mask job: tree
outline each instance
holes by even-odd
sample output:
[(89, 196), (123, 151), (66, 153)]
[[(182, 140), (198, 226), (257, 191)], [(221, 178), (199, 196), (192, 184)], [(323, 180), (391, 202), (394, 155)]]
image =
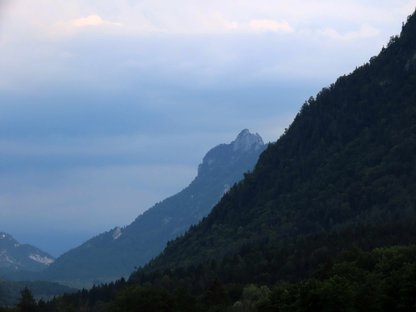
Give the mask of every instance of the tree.
[(28, 312), (37, 311), (37, 305), (35, 300), (30, 290), (26, 286), (21, 292), (21, 296), (19, 302), (17, 306), (21, 312)]

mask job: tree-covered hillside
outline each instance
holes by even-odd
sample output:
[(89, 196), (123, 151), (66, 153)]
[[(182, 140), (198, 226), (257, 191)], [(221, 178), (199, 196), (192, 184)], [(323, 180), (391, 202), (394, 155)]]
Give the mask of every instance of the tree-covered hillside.
[(407, 246), (416, 243), (416, 16), (414, 13), (403, 27), (401, 35), (393, 38), (378, 56), (349, 75), (339, 78), (335, 83), (307, 101), (287, 131), (261, 155), (254, 171), (228, 192), (203, 221), (169, 244), (162, 254), (132, 275), (129, 281), (97, 288), (88, 293), (64, 297), (52, 303), (101, 311), (361, 311), (415, 311), (416, 261), (415, 247)]
[[(294, 282), (280, 281), (273, 284), (259, 284), (251, 283), (243, 285), (232, 283), (222, 283), (219, 278), (215, 278), (207, 289), (199, 293), (194, 293), (191, 288), (165, 275), (161, 284), (148, 284), (127, 283), (122, 280), (73, 295), (64, 295), (47, 303), (41, 302), (34, 311), (69, 311), (150, 312), (292, 312), (317, 312), (348, 311), (352, 312), (385, 311), (394, 311), (407, 312), (414, 311), (416, 302), (416, 245), (379, 248), (368, 252), (355, 247), (345, 251), (311, 277), (305, 280)], [(25, 311), (22, 309), (5, 309), (0, 311)]]
[(272, 285), (247, 284), (239, 291), (240, 295), (238, 299), (233, 298), (233, 288), (216, 281), (199, 297), (195, 297), (181, 290), (171, 292), (157, 288), (146, 288), (138, 285), (125, 289), (119, 293), (113, 303), (106, 308), (110, 311), (175, 311), (179, 312), (188, 311), (212, 311), (249, 312), (264, 311), (294, 312), (355, 311), (414, 311), (416, 303), (416, 246), (409, 247), (398, 247), (382, 248), (367, 252), (354, 248), (343, 253), (332, 264), (327, 266), (313, 277), (303, 281), (292, 283), (282, 281)]
[(143, 265), (162, 251), (168, 241), (174, 239), (185, 232), (192, 225), (196, 224), (211, 211), (212, 207), (218, 202), (223, 194), (234, 184), (243, 178), (244, 173), (253, 169), (261, 153), (266, 147), (261, 137), (245, 129), (230, 144), (221, 144), (211, 149), (205, 156), (198, 169), (198, 174), (191, 184), (180, 192), (158, 203), (139, 216), (130, 225), (103, 233), (89, 240), (80, 246), (71, 250), (60, 257), (42, 275), (36, 277), (56, 281), (76, 287), (86, 287), (110, 281), (129, 276), (135, 268)]
[(49, 300), (57, 296), (62, 295), (65, 293), (75, 292), (77, 290), (56, 283), (46, 282), (29, 282), (27, 281), (15, 282), (0, 280), (0, 307), (5, 306), (12, 306), (18, 303), (21, 297), (21, 291), (26, 288), (29, 289), (35, 300)]
[[(416, 15), (412, 15), (403, 29), (400, 37), (393, 37), (387, 47), (377, 56), (351, 74), (340, 78), (335, 83), (307, 101), (285, 134), (262, 154), (255, 170), (225, 196), (208, 217), (182, 237), (171, 243), (162, 254), (137, 274), (206, 263), (209, 258), (223, 263), (228, 263), (236, 257), (241, 259), (249, 273), (247, 279), (265, 282), (273, 282), (283, 277), (298, 278), (317, 269), (323, 260), (354, 243), (367, 249), (388, 244), (401, 244), (415, 241), (416, 207), (416, 62)], [(281, 268), (274, 274), (270, 274), (270, 267)]]

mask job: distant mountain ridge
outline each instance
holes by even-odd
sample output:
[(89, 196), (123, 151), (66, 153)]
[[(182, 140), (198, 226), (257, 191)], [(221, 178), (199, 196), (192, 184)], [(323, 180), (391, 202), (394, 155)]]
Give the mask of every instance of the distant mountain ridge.
[(135, 268), (143, 265), (162, 251), (168, 241), (176, 238), (202, 219), (228, 190), (234, 184), (243, 178), (245, 172), (252, 170), (259, 156), (266, 146), (260, 136), (244, 129), (232, 143), (219, 145), (213, 148), (206, 154), (198, 168), (197, 176), (188, 187), (177, 194), (158, 203), (138, 217), (134, 222), (124, 228), (118, 227), (92, 238), (80, 246), (62, 255), (47, 270), (42, 278), (68, 284), (74, 286), (84, 286), (116, 279), (131, 273)]
[(0, 276), (7, 276), (14, 273), (23, 271), (28, 272), (38, 272), (43, 270), (55, 261), (54, 257), (43, 251), (33, 246), (26, 244), (21, 244), (9, 234), (0, 231)]

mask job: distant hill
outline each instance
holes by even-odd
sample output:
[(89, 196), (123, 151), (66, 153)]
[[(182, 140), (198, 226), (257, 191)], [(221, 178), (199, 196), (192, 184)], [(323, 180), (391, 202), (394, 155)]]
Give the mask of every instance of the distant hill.
[(15, 240), (11, 235), (1, 232), (0, 233), (0, 278), (11, 275), (17, 274), (21, 272), (38, 272), (43, 270), (53, 263), (55, 259), (50, 255), (43, 251), (37, 248), (27, 244), (22, 244)]
[(44, 276), (48, 279), (79, 286), (84, 286), (112, 280), (129, 275), (135, 268), (143, 265), (162, 251), (168, 241), (176, 238), (202, 219), (228, 190), (237, 182), (242, 179), (245, 172), (252, 170), (260, 154), (265, 148), (262, 138), (257, 134), (252, 134), (246, 129), (241, 132), (233, 142), (216, 146), (207, 153), (198, 169), (198, 175), (187, 188), (175, 195), (157, 204), (138, 217), (134, 222), (123, 228), (117, 228), (99, 235), (61, 256), (49, 267)]

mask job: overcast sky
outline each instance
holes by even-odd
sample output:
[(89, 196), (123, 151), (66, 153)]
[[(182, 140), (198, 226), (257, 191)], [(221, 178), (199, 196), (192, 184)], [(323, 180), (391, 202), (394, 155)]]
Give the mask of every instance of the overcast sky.
[(292, 0), (214, 0), (208, 1), (188, 0), (0, 0), (0, 231), (7, 231), (21, 241), (34, 244), (56, 255), (105, 230), (130, 223), (137, 215), (157, 202), (187, 186), (196, 174), (197, 166), (206, 152), (216, 144), (230, 142), (244, 127), (257, 132), (267, 141), (275, 141), (291, 121), (304, 101), (343, 74), (347, 74), (379, 52), (392, 35), (398, 34), (406, 17), (414, 11), (416, 1), (402, 0)]

